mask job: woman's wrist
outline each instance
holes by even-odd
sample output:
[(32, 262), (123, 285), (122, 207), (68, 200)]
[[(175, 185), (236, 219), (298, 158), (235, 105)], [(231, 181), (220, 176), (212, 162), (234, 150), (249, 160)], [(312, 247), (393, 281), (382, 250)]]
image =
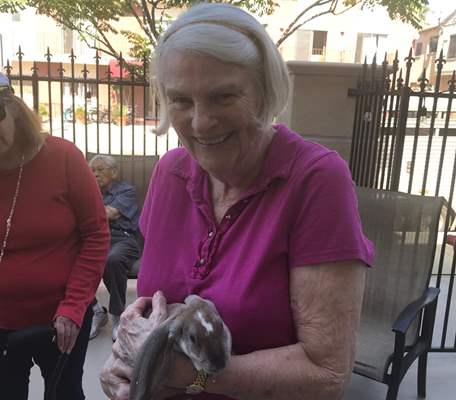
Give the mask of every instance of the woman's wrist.
[(208, 378), (206, 387), (205, 391), (210, 393), (227, 396), (228, 397), (236, 398), (237, 389), (236, 386), (237, 380), (235, 377), (238, 371), (237, 369), (240, 361), (240, 357), (231, 355), (227, 365), (221, 372), (214, 375), (210, 375)]
[(167, 386), (172, 387), (176, 389), (180, 389), (185, 392), (186, 387), (192, 384), (194, 380), (195, 376), (195, 369), (189, 358), (182, 354), (176, 352), (174, 362), (174, 366), (169, 377), (166, 383)]
[[(190, 386), (194, 384), (197, 377), (197, 371), (187, 356), (177, 353), (176, 352), (174, 367), (166, 383), (166, 386), (181, 390), (184, 394)], [(227, 368), (217, 374), (208, 376), (204, 386), (205, 386), (204, 391), (209, 393), (222, 394), (227, 395), (227, 392), (233, 393), (233, 387), (229, 390), (227, 389), (231, 386), (228, 382), (231, 378), (233, 369), (231, 368), (235, 362), (236, 356), (231, 356)], [(197, 379), (195, 383), (199, 384), (199, 379)]]

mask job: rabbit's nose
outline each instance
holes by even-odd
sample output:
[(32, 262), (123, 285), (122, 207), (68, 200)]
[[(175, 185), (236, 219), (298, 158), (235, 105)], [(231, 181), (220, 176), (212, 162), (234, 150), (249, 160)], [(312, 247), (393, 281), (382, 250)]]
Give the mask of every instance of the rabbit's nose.
[(220, 354), (215, 357), (212, 357), (210, 361), (210, 367), (211, 371), (207, 371), (212, 374), (220, 371), (225, 368), (227, 363), (227, 359), (224, 354)]

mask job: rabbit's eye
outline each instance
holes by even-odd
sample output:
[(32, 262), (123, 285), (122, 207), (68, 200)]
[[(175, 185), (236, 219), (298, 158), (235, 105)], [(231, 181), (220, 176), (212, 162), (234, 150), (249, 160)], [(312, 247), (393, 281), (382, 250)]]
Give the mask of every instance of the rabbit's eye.
[(191, 335), (190, 333), (189, 338), (192, 343), (195, 343), (196, 341), (196, 339), (194, 335), (192, 333)]

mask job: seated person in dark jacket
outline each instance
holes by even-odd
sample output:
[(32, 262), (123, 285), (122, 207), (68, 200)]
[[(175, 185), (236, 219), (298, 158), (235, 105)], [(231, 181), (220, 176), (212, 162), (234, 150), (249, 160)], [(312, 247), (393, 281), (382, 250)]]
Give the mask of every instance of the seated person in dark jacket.
[[(139, 211), (134, 187), (118, 180), (118, 167), (114, 158), (106, 155), (98, 155), (90, 160), (89, 164), (96, 178), (102, 194), (111, 233), (111, 244), (103, 277), (103, 281), (110, 295), (108, 310), (112, 317), (113, 328), (112, 333), (112, 340), (116, 341), (119, 318), (125, 307), (126, 298), (127, 274), (134, 262), (139, 256), (139, 250), (135, 235), (138, 227)], [(106, 325), (108, 319), (106, 307), (101, 307), (97, 301), (94, 307), (94, 316), (90, 335), (91, 339), (98, 335), (100, 328)]]

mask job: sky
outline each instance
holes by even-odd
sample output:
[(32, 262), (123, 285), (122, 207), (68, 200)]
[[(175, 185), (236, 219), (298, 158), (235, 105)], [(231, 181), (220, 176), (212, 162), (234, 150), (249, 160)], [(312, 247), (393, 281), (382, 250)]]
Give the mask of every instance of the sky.
[(452, 12), (456, 9), (456, 0), (429, 0), (429, 6), (430, 10), (427, 15), (427, 23), (430, 25), (434, 25), (438, 23), (439, 17), (442, 21), (446, 17)]

